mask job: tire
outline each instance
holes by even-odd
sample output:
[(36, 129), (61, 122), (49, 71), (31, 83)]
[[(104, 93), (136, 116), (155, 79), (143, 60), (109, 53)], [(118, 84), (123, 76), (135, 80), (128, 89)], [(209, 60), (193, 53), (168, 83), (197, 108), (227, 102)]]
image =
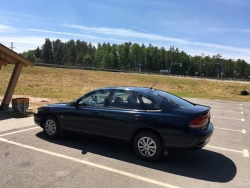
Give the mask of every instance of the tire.
[(143, 131), (143, 132), (138, 133), (135, 137), (133, 141), (133, 147), (135, 152), (138, 157), (146, 161), (155, 161), (159, 159), (162, 155), (162, 145), (160, 140), (158, 136), (157, 136), (152, 132), (147, 131)]
[(195, 146), (195, 147), (189, 149), (192, 150), (200, 150), (204, 147), (206, 146), (199, 147)]
[(47, 115), (49, 116), (46, 116), (43, 122), (43, 128), (45, 135), (49, 138), (56, 138), (60, 137), (60, 126), (59, 122), (56, 117), (52, 115)]

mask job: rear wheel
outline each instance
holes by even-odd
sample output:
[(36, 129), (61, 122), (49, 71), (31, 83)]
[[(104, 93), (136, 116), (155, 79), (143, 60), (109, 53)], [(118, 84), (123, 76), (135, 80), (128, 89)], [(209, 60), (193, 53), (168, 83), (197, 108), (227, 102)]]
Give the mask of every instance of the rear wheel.
[(45, 133), (47, 137), (52, 138), (58, 138), (60, 135), (60, 125), (56, 117), (52, 115), (50, 115), (46, 117), (45, 118), (43, 122), (43, 128)]
[(158, 136), (151, 132), (147, 131), (143, 131), (143, 132), (138, 133), (135, 137), (133, 141), (133, 147), (135, 152), (138, 157), (144, 160), (149, 161), (153, 161), (157, 160), (161, 157), (162, 151), (162, 145), (160, 140), (158, 137)]
[(200, 147), (196, 146), (189, 149), (192, 150), (199, 150), (203, 148), (205, 146)]

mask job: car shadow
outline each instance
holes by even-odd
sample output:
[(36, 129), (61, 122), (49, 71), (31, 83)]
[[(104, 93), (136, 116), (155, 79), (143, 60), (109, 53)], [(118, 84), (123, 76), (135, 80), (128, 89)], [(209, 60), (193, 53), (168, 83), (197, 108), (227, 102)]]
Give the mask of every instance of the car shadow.
[(105, 138), (95, 138), (93, 137), (68, 134), (60, 139), (51, 139), (47, 138), (43, 132), (39, 132), (36, 136), (41, 139), (48, 141), (52, 143), (76, 149), (81, 150), (83, 155), (88, 153), (92, 153), (114, 159), (119, 160), (130, 163), (157, 170), (186, 177), (202, 180), (214, 182), (221, 182), (223, 183), (231, 181), (235, 176), (237, 172), (236, 164), (230, 159), (222, 154), (204, 149), (199, 150), (195, 151), (185, 150), (171, 150), (169, 155), (161, 160), (157, 162), (152, 163), (143, 161), (137, 158), (134, 153), (131, 144), (121, 141), (113, 140)]
[(12, 118), (14, 117), (12, 117), (6, 113), (1, 112), (1, 109), (0, 112), (0, 122), (2, 120), (6, 120)]
[(9, 111), (1, 111), (0, 109), (0, 121), (2, 120), (6, 120), (15, 118), (16, 119), (25, 118), (33, 116), (33, 112), (29, 112), (31, 111), (24, 113), (26, 114), (19, 113), (21, 112)]

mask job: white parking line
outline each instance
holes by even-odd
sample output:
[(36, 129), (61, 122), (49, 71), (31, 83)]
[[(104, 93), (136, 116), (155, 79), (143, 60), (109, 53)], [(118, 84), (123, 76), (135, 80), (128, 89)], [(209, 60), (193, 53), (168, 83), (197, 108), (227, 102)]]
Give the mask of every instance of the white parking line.
[(96, 164), (94, 163), (79, 159), (71, 157), (53, 152), (37, 148), (27, 145), (19, 143), (2, 138), (0, 138), (0, 141), (4, 142), (18, 146), (36, 151), (58, 157), (70, 160), (76, 162), (80, 163), (94, 167), (104, 170), (108, 171), (122, 175), (136, 179), (150, 183), (161, 186), (169, 188), (179, 188), (179, 187), (165, 183), (150, 179), (134, 174), (115, 169), (101, 165)]
[(0, 137), (3, 136), (5, 136), (18, 133), (31, 130), (33, 129), (42, 128), (40, 127), (34, 127), (32, 128), (26, 129), (18, 131), (13, 132), (0, 135)]
[(244, 112), (233, 111), (229, 111), (223, 110), (212, 109), (211, 111), (217, 111), (230, 112), (237, 113), (244, 114)]
[(244, 133), (242, 134), (246, 134), (246, 130), (245, 129), (239, 130), (229, 129), (223, 128), (215, 127), (213, 128), (224, 130), (234, 131)]
[(246, 121), (243, 119), (239, 119), (233, 118), (229, 118), (216, 116), (212, 116), (212, 118), (215, 118), (228, 119), (242, 121)]
[(249, 157), (249, 154), (247, 149), (243, 149), (243, 151), (234, 150), (225, 148), (218, 147), (207, 145), (205, 146), (208, 147), (222, 150), (229, 151), (233, 152), (242, 153), (244, 157)]
[(228, 108), (236, 108), (243, 109), (243, 107), (236, 107), (228, 106), (216, 105), (210, 105), (212, 106), (216, 106)]
[(229, 105), (230, 104), (238, 106), (237, 105), (243, 106), (242, 105), (240, 102), (239, 104), (235, 103), (229, 103), (221, 102), (217, 101), (219, 102), (204, 101), (201, 103), (205, 104), (209, 104), (213, 105), (213, 104), (217, 105), (220, 104), (224, 105), (228, 104)]
[(248, 157), (249, 157), (249, 153), (247, 149), (243, 149), (243, 156)]

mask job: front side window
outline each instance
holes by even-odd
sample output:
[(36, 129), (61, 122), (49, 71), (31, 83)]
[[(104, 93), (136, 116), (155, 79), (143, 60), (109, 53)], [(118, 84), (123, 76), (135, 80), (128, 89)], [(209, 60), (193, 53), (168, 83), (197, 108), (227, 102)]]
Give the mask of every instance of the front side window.
[(78, 103), (78, 106), (82, 106), (99, 107), (104, 107), (104, 105), (108, 97), (110, 92), (108, 91), (97, 91), (95, 92), (90, 94), (80, 99)]
[(141, 109), (141, 105), (139, 101), (137, 93), (125, 91), (115, 91), (112, 96), (110, 102), (109, 100), (109, 104), (108, 108), (115, 108), (130, 109), (139, 110)]

